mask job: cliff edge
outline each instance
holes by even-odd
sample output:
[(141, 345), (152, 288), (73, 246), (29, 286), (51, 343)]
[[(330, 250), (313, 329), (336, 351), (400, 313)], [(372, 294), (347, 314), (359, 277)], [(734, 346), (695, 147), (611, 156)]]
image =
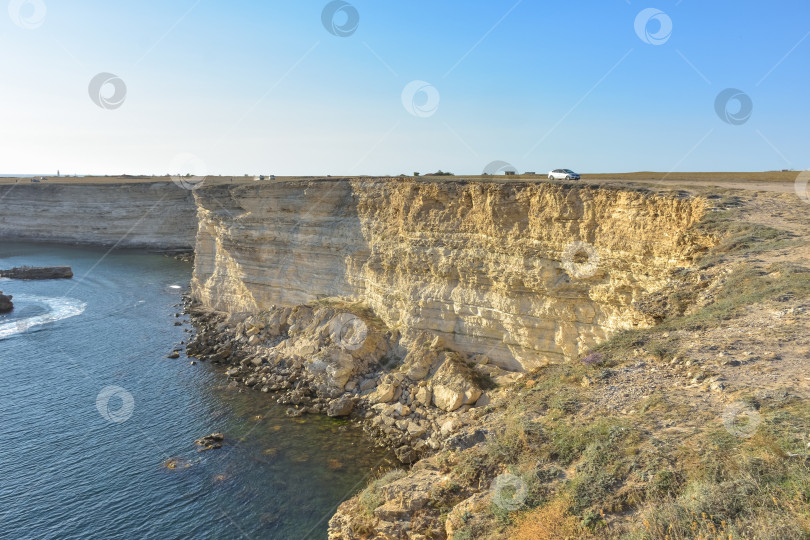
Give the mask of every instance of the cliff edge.
[(409, 348), (423, 331), (440, 337), (449, 349), (463, 353), (486, 355), (494, 366), (520, 372), (581, 355), (617, 331), (648, 326), (654, 322), (633, 304), (643, 296), (666, 287), (673, 269), (688, 266), (707, 244), (690, 229), (703, 216), (706, 202), (699, 198), (655, 195), (639, 191), (546, 183), (433, 182), (410, 179), (324, 179), (251, 185), (206, 187), (195, 191), (199, 222), (192, 295), (206, 307), (227, 312), (255, 312), (275, 306), (295, 306), (327, 298), (366, 304), (390, 328), (400, 332), (404, 348)]

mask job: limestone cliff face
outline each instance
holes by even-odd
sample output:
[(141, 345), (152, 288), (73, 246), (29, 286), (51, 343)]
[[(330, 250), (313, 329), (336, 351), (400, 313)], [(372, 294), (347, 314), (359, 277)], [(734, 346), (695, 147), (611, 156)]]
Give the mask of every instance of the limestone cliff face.
[(189, 249), (193, 248), (196, 229), (195, 208), (192, 193), (169, 182), (156, 183), (108, 184), (17, 184), (0, 186), (0, 239), (89, 244), (109, 246), (172, 249)]
[(440, 336), (449, 349), (487, 355), (494, 364), (511, 370), (529, 369), (547, 362), (574, 358), (618, 330), (651, 324), (632, 304), (644, 295), (666, 287), (671, 270), (688, 264), (703, 242), (689, 229), (703, 214), (705, 202), (612, 189), (544, 183), (436, 182), (407, 180), (333, 179), (268, 183), (245, 186), (211, 186), (195, 191), (199, 222), (192, 294), (209, 307), (229, 311), (253, 311), (275, 305), (293, 306), (325, 297), (339, 297), (368, 304), (390, 328), (400, 331), (405, 345), (423, 330)]

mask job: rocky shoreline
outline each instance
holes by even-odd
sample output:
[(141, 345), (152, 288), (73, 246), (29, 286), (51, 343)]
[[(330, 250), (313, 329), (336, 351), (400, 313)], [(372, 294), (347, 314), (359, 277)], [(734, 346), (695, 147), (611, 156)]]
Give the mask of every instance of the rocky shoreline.
[(7, 313), (13, 310), (14, 307), (12, 301), (13, 296), (9, 295), (3, 295), (2, 291), (0, 291), (0, 313)]
[(287, 415), (325, 414), (358, 422), (378, 444), (391, 448), (402, 463), (409, 464), (442, 449), (463, 449), (483, 440), (486, 434), (476, 427), (478, 418), (489, 402), (489, 389), (519, 380), (523, 374), (508, 372), (489, 364), (485, 356), (468, 357), (443, 348), (440, 339), (427, 335), (408, 351), (399, 347), (399, 334), (388, 329), (360, 306), (329, 304), (274, 307), (256, 314), (227, 314), (210, 310), (188, 299), (186, 309), (196, 329), (195, 338), (187, 345), (186, 353), (191, 358), (224, 366), (231, 385), (271, 394), (279, 404), (288, 405)]

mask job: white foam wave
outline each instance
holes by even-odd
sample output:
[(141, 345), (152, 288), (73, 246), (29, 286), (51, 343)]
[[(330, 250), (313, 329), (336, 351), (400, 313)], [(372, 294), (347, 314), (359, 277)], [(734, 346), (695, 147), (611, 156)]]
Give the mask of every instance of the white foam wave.
[(24, 333), (32, 328), (46, 325), (61, 320), (77, 316), (84, 312), (87, 305), (79, 300), (71, 298), (51, 298), (28, 295), (14, 295), (15, 311), (19, 305), (36, 304), (47, 308), (47, 313), (25, 318), (12, 320), (6, 323), (0, 324), (0, 339), (4, 339), (14, 335)]

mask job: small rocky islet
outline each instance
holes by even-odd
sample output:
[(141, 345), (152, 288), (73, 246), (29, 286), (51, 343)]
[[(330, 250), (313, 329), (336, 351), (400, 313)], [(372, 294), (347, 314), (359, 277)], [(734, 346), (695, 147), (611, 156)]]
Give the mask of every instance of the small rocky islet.
[(9, 295), (4, 295), (2, 291), (0, 291), (0, 313), (7, 313), (12, 311), (14, 307), (12, 301), (13, 296)]
[(5, 270), (0, 269), (0, 277), (4, 278), (20, 280), (39, 280), (62, 279), (70, 279), (74, 276), (71, 267), (67, 266), (45, 267), (35, 267), (23, 266)]
[[(73, 277), (72, 269), (68, 266), (52, 267), (33, 267), (23, 266), (5, 270), (0, 269), (0, 278), (23, 280), (69, 279)], [(11, 312), (14, 308), (11, 295), (5, 295), (0, 290), (0, 313), (6, 313)]]

